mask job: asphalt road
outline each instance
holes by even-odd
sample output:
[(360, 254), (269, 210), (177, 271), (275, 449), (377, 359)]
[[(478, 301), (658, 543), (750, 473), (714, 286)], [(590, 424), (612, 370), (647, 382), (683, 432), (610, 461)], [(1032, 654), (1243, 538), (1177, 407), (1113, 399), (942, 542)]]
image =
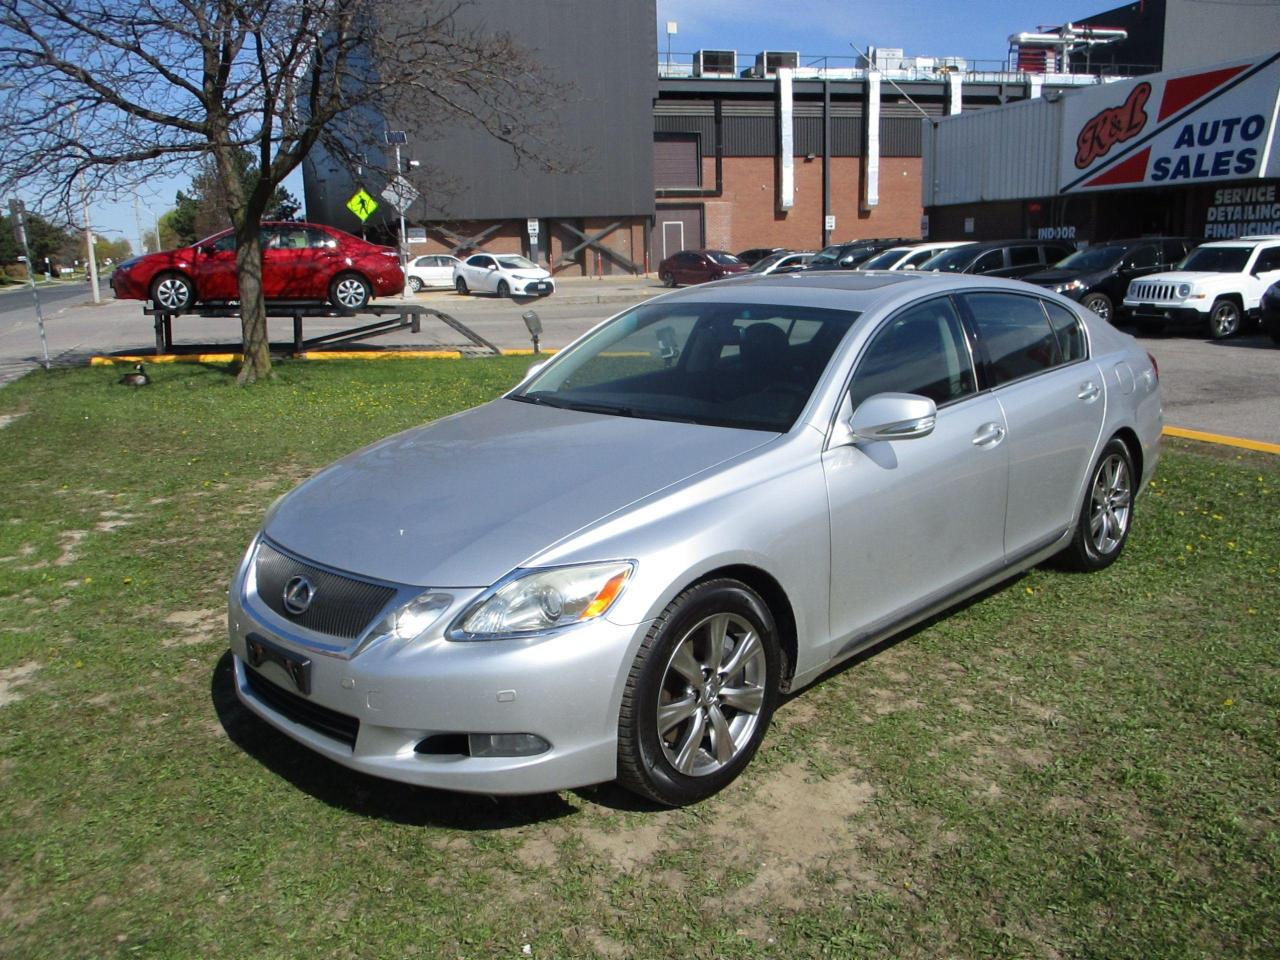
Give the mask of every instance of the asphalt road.
[[(1280, 444), (1280, 350), (1266, 335), (1253, 333), (1217, 343), (1187, 332), (1139, 338), (1159, 363), (1167, 423), (1175, 426)], [(629, 278), (565, 279), (552, 297), (527, 303), (480, 296), (460, 297), (451, 292), (426, 292), (408, 299), (451, 314), (502, 349), (530, 347), (530, 340), (520, 315), (532, 308), (543, 322), (542, 346), (561, 347), (602, 319), (662, 291), (654, 279)], [(85, 284), (47, 287), (41, 290), (51, 357), (56, 365), (84, 363), (95, 353), (148, 352), (154, 347), (154, 329), (140, 302), (107, 300), (97, 307), (89, 303)], [(40, 347), (29, 290), (0, 292), (0, 383), (19, 377), (39, 365)], [(237, 319), (180, 319), (175, 322), (175, 341), (187, 345), (205, 344), (220, 350), (235, 350), (240, 335)], [(419, 335), (405, 331), (370, 341), (371, 346), (425, 349), (460, 346), (463, 338), (438, 320), (428, 319)], [(308, 320), (305, 329), (307, 337), (335, 331), (351, 324), (340, 320)], [(271, 320), (273, 341), (291, 340), (290, 320)]]

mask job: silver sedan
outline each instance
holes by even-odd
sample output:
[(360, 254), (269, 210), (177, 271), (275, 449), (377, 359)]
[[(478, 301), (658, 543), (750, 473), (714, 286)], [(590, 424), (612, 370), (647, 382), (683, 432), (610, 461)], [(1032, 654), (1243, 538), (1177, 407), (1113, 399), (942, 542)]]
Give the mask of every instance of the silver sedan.
[(230, 585), (229, 626), (238, 695), (250, 710), (312, 750), (356, 770), (410, 783), (496, 794), (533, 793), (613, 780), (666, 805), (694, 802), (721, 789), (741, 773), (758, 749), (782, 693), (800, 689), (843, 659), (1049, 557), (1077, 569), (1096, 570), (1116, 561), (1130, 532), (1136, 495), (1157, 466), (1162, 415), (1157, 368), (1135, 341), (1069, 300), (1019, 283), (968, 276), (833, 272), (766, 277), (682, 290), (641, 304), (597, 326), (498, 400), (373, 444), (318, 473), (272, 507)]

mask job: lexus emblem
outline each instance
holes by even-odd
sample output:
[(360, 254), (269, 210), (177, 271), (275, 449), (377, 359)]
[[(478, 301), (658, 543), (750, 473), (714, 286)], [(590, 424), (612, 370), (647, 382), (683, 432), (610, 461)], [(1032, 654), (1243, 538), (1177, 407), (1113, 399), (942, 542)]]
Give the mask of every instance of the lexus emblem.
[(283, 593), (283, 604), (287, 612), (294, 615), (300, 615), (308, 609), (315, 596), (315, 586), (304, 576), (294, 576), (286, 583)]

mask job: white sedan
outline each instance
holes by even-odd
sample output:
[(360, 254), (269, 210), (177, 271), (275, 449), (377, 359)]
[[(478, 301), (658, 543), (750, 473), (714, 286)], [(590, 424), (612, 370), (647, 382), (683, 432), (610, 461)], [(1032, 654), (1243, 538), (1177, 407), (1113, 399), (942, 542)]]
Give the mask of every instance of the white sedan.
[(858, 266), (858, 270), (917, 270), (924, 262), (942, 251), (966, 245), (967, 242), (924, 242), (890, 248), (871, 258)]
[(421, 256), (413, 260), (406, 269), (406, 282), (410, 290), (415, 293), (426, 287), (448, 287), (453, 285), (454, 269), (460, 262), (458, 258), (444, 254)]
[(453, 270), (454, 287), (460, 295), (475, 292), (492, 292), (501, 297), (518, 296), (546, 296), (554, 291), (554, 283), (549, 272), (521, 255), (478, 253), (456, 265)]

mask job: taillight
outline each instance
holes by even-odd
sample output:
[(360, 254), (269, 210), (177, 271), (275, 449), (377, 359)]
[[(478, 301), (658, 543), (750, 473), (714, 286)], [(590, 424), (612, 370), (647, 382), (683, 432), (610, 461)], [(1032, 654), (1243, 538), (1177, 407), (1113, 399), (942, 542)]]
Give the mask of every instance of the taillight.
[(1147, 355), (1154, 371), (1157, 383), (1159, 382), (1159, 368), (1156, 359), (1151, 352), (1147, 351)]

